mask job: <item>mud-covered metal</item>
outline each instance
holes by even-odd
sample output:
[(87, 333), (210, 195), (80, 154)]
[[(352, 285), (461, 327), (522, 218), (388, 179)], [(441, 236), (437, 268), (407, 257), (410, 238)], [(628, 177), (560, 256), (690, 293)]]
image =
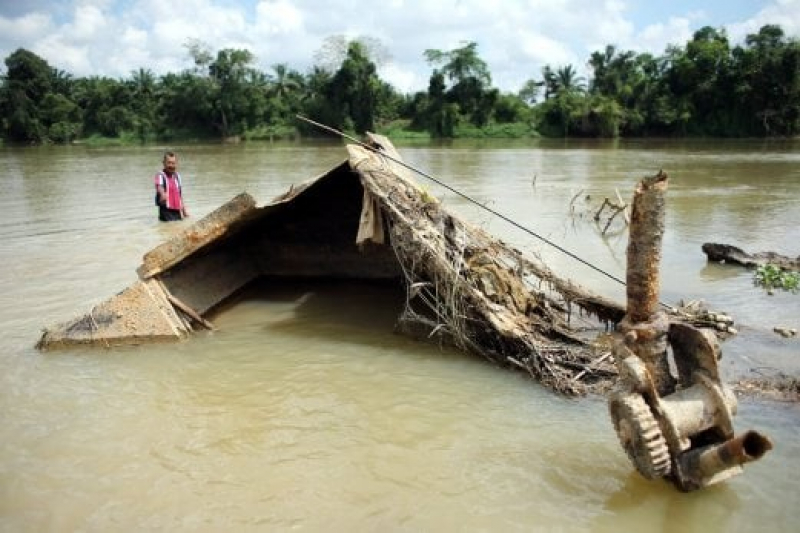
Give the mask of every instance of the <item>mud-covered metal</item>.
[(660, 250), (664, 227), (664, 207), (668, 180), (666, 174), (660, 172), (655, 176), (644, 178), (635, 191), (628, 258), (628, 312), (619, 325), (613, 352), (619, 372), (619, 380), (609, 399), (609, 410), (613, 425), (623, 448), (638, 472), (647, 479), (663, 478), (673, 482), (681, 491), (691, 491), (722, 481), (742, 472), (742, 465), (761, 457), (773, 447), (769, 438), (753, 430), (736, 437), (733, 421), (738, 406), (734, 394), (721, 380), (718, 363), (722, 353), (714, 331), (679, 322), (670, 323), (658, 303)]

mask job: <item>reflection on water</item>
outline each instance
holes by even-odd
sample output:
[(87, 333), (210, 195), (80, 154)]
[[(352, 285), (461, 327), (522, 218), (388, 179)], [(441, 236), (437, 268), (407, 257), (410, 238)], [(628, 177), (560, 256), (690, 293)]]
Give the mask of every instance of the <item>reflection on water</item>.
[(743, 269), (739, 266), (735, 265), (720, 264), (715, 262), (708, 262), (698, 271), (702, 281), (711, 283), (728, 281), (752, 275), (747, 269)]
[[(800, 485), (793, 471), (800, 449), (796, 437), (800, 422), (797, 406), (742, 401), (736, 428), (757, 428), (775, 439), (776, 449), (732, 482), (688, 495), (636, 476), (618, 444), (602, 400), (558, 398), (526, 378), (462, 354), (394, 334), (394, 320), (404, 301), (396, 287), (370, 284), (265, 283), (220, 309), (213, 319), (218, 328), (181, 343), (39, 354), (32, 348), (41, 327), (76, 315), (131, 283), (143, 253), (184, 225), (158, 225), (149, 180), (160, 159), (160, 147), (90, 149), (79, 147), (0, 149), (6, 188), (0, 200), (0, 318), (5, 326), (0, 343), (0, 531), (81, 530), (271, 531), (295, 528), (307, 531), (462, 530), (511, 531), (750, 531), (768, 524), (771, 531), (794, 531), (799, 517), (795, 499)], [(792, 256), (800, 234), (798, 155), (797, 143), (634, 141), (542, 141), (400, 147), (405, 159), (610, 272), (624, 274), (625, 234), (601, 239), (592, 224), (569, 217), (569, 202), (578, 192), (600, 198), (619, 189), (624, 196), (640, 176), (664, 167), (671, 177), (664, 251), (663, 300), (704, 298), (712, 307), (733, 313), (743, 334), (724, 344), (723, 370), (769, 372), (797, 368), (797, 342), (770, 333), (776, 322), (800, 327), (800, 298), (787, 294), (768, 295), (754, 289), (748, 272), (724, 265), (707, 265), (699, 246), (706, 241), (733, 243), (749, 251), (773, 250)], [(261, 144), (174, 147), (180, 154), (190, 210), (198, 218), (244, 189), (264, 203), (287, 188), (337, 165), (346, 155), (339, 144)], [(423, 184), (451, 208), (602, 293), (621, 299), (621, 286), (567, 260), (535, 238), (508, 227), (450, 192)]]

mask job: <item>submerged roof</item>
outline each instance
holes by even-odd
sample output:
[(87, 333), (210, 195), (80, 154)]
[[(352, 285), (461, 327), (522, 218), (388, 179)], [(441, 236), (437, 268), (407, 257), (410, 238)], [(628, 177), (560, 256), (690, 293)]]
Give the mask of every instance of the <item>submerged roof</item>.
[(593, 365), (595, 355), (590, 338), (569, 324), (574, 306), (604, 321), (618, 322), (624, 314), (624, 308), (552, 273), (546, 266), (453, 215), (417, 186), (396, 150), (385, 136), (369, 135), (369, 144), (348, 144), (348, 160), (322, 175), (292, 188), (260, 208), (252, 197), (244, 192), (144, 255), (137, 282), (74, 320), (46, 329), (37, 345), (43, 349), (82, 344), (106, 346), (149, 340), (180, 339), (198, 327), (212, 327), (205, 315), (254, 280), (267, 276), (403, 280), (407, 295), (406, 306), (398, 319), (401, 330), (424, 333), (502, 364), (523, 368), (545, 384), (563, 392), (578, 392), (586, 385), (605, 383), (614, 370)]

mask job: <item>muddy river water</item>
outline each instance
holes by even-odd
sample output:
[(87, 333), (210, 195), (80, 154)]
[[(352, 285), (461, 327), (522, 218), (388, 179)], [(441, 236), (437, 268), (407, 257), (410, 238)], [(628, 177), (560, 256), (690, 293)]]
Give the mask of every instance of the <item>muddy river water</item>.
[[(603, 399), (557, 397), (525, 377), (456, 352), (395, 335), (392, 329), (403, 300), (399, 288), (355, 283), (290, 283), (255, 287), (213, 317), (218, 329), (179, 343), (41, 353), (33, 348), (42, 327), (75, 317), (133, 282), (143, 254), (182, 226), (157, 224), (151, 183), (164, 147), (74, 147), (0, 148), (0, 406), (0, 531), (510, 531), (673, 532), (797, 531), (800, 513), (800, 406), (740, 397), (737, 430), (756, 429), (774, 438), (775, 450), (731, 481), (697, 493), (681, 494), (665, 483), (645, 481), (636, 474), (618, 444)], [(662, 169), (670, 175), (661, 295), (664, 302), (699, 299), (734, 316), (741, 334), (723, 344), (722, 369), (726, 376), (800, 374), (800, 340), (776, 336), (773, 326), (800, 327), (800, 296), (779, 292), (771, 296), (753, 286), (752, 273), (730, 265), (709, 265), (699, 246), (710, 241), (737, 245), (751, 252), (771, 250), (791, 257), (800, 254), (800, 142), (696, 141), (540, 141), (398, 146), (406, 161), (607, 271), (624, 278), (626, 233), (613, 230), (603, 238), (588, 213), (604, 197), (629, 196), (638, 178)], [(345, 160), (345, 150), (339, 142), (170, 146), (178, 151), (189, 210), (196, 220), (239, 192), (248, 191), (262, 203)], [(466, 219), (544, 259), (557, 271), (621, 302), (622, 287), (421, 176), (422, 186)]]

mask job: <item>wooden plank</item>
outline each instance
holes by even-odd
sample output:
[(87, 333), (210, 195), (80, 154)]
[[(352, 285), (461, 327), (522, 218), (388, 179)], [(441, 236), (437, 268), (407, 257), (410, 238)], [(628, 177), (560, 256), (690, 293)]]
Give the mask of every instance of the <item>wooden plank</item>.
[(193, 224), (177, 235), (153, 249), (144, 256), (142, 265), (137, 269), (138, 276), (144, 280), (152, 277), (170, 268), (203, 247), (217, 239), (226, 233), (232, 224), (244, 218), (252, 212), (257, 209), (255, 201), (248, 193), (242, 193), (199, 221)]
[(194, 320), (210, 330), (215, 330), (213, 324), (206, 320), (190, 307), (173, 295), (167, 292), (166, 296), (170, 303), (188, 315)]

